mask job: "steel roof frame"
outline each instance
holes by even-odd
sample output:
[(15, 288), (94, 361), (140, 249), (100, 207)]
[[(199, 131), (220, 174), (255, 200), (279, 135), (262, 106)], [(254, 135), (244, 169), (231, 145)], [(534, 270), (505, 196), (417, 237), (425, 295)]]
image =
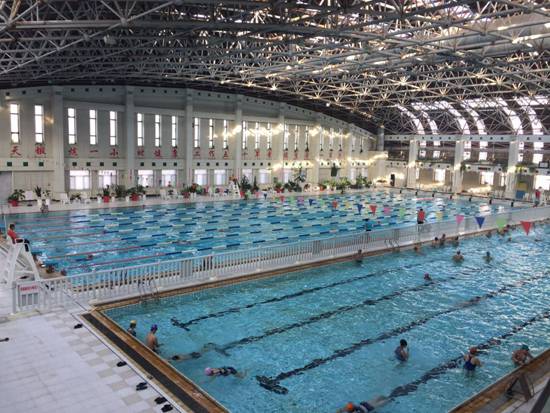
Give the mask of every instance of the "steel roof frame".
[[(471, 113), (464, 109), (463, 102), (472, 99), (501, 99), (521, 118), (524, 130), (530, 130), (529, 114), (517, 102), (517, 97), (550, 96), (550, 6), (543, 0), (499, 0), (485, 1), (463, 0), (251, 0), (217, 0), (195, 1), (173, 0), (0, 0), (0, 88), (8, 88), (52, 84), (148, 84), (218, 90), (276, 99), (328, 114), (374, 131), (382, 124), (389, 133), (417, 133), (415, 122), (396, 106), (407, 107), (429, 131), (429, 122), (436, 121), (439, 133), (460, 133), (458, 125), (449, 121), (449, 110), (458, 111), (467, 121), (471, 131), (476, 130)], [(491, 129), (487, 133), (515, 133), (499, 109), (482, 113)], [(550, 111), (542, 106), (536, 112), (546, 134), (550, 127)], [(413, 106), (448, 101), (437, 110), (421, 115)]]

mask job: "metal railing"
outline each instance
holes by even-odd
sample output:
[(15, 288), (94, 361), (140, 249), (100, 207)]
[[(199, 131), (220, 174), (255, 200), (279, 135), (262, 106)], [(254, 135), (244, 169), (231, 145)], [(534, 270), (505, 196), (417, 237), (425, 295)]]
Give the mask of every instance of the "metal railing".
[[(480, 231), (475, 217), (465, 217), (460, 224), (453, 220), (366, 232), (360, 232), (348, 235), (264, 247), (189, 258), (151, 263), (31, 282), (18, 282), (14, 284), (13, 311), (17, 312), (37, 309), (44, 310), (76, 301), (85, 304), (95, 301), (101, 301), (133, 296), (141, 296), (153, 286), (158, 291), (223, 279), (288, 268), (348, 256), (360, 250), (364, 253), (387, 250), (428, 241), (445, 233), (447, 237), (476, 233)], [(497, 229), (497, 218), (504, 218), (507, 223), (514, 225), (524, 221), (537, 221), (550, 218), (550, 206), (509, 211), (485, 216), (482, 230)]]

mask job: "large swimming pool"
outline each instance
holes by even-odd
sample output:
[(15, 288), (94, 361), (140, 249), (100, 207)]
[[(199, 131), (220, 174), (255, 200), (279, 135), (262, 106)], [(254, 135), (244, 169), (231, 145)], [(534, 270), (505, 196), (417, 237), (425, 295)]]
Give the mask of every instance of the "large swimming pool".
[(256, 246), (327, 237), (364, 230), (364, 219), (368, 216), (374, 220), (374, 229), (416, 223), (416, 210), (422, 207), (427, 213), (427, 221), (451, 219), (457, 214), (472, 215), (486, 214), (506, 209), (501, 205), (444, 199), (439, 197), (421, 198), (393, 192), (377, 190), (359, 194), (296, 198), (281, 198), (253, 201), (219, 202), (157, 206), (52, 212), (46, 215), (34, 214), (9, 215), (8, 220), (16, 223), (17, 233), (31, 241), (32, 248), (45, 263), (54, 265), (59, 270), (65, 269), (69, 275), (169, 259), (209, 254), (230, 249), (244, 249)]
[[(151, 324), (158, 323), (162, 357), (169, 359), (174, 355), (193, 355), (189, 360), (169, 362), (212, 395), (232, 412), (333, 412), (349, 401), (357, 402), (381, 396), (389, 398), (389, 403), (376, 411), (391, 413), (445, 412), (514, 368), (510, 358), (511, 351), (526, 342), (535, 356), (547, 347), (550, 339), (549, 269), (550, 227), (539, 227), (528, 236), (518, 230), (513, 231), (511, 241), (497, 236), (472, 238), (462, 242), (461, 248), (466, 261), (457, 265), (450, 260), (455, 248), (424, 248), (421, 256), (412, 252), (395, 253), (365, 260), (360, 264), (353, 262), (322, 267), (311, 270), (108, 310), (107, 314), (125, 329), (132, 318), (138, 321), (137, 338), (143, 339)], [(465, 375), (461, 366), (461, 354), (474, 345), (478, 345), (483, 366), (471, 377)], [(231, 376), (212, 379), (204, 375), (205, 367), (231, 366), (247, 374), (243, 379)], [(392, 354), (402, 337), (409, 342), (411, 356), (407, 363), (399, 363)], [(488, 263), (482, 258), (490, 250), (495, 259)], [(433, 282), (423, 281), (424, 272), (432, 274)]]

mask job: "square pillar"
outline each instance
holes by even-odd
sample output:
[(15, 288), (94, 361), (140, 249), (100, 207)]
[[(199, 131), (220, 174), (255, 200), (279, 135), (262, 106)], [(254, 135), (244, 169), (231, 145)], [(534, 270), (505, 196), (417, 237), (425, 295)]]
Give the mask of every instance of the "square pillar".
[(514, 141), (509, 143), (509, 153), (507, 169), (506, 176), (506, 182), (505, 197), (510, 198), (515, 198), (516, 182), (516, 166), (518, 162), (519, 146), (519, 142), (517, 139)]
[(462, 192), (462, 185), (463, 173), (461, 170), (461, 164), (464, 159), (464, 141), (460, 140), (455, 142), (454, 161), (453, 165), (452, 184), (452, 193), (458, 193)]
[(418, 149), (418, 140), (410, 140), (409, 145), (409, 152), (407, 168), (407, 179), (406, 183), (407, 187), (413, 188), (416, 187), (416, 169), (417, 165), (416, 164)]
[(134, 100), (134, 88), (131, 86), (126, 86), (125, 105), (125, 123), (126, 145), (126, 168), (124, 180), (122, 182), (127, 188), (134, 187), (137, 181), (136, 176), (136, 163), (135, 159), (136, 155), (136, 143), (137, 138), (136, 131), (136, 124)]
[(64, 118), (63, 95), (63, 88), (56, 86), (52, 88), (51, 104), (52, 134), (52, 151), (54, 171), (53, 172), (52, 196), (56, 197), (56, 194), (66, 192), (65, 171), (64, 159), (65, 155), (64, 148), (64, 141), (65, 137), (64, 132)]

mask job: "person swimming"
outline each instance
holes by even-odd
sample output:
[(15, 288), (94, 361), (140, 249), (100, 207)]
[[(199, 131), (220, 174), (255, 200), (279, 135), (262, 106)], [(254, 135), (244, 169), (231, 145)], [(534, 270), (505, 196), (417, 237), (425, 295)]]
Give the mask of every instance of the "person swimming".
[(136, 331), (137, 321), (135, 320), (131, 320), (129, 326), (127, 330), (128, 333), (135, 337), (136, 335)]
[(479, 359), (476, 357), (477, 351), (477, 347), (471, 347), (468, 353), (464, 355), (464, 360), (463, 369), (467, 372), (471, 372), (473, 373), (475, 371), (476, 367), (481, 367), (481, 363)]
[(360, 248), (357, 253), (355, 258), (355, 262), (358, 264), (361, 264), (363, 261), (363, 256), (362, 251)]
[(528, 346), (524, 344), (520, 347), (520, 348), (514, 351), (511, 358), (516, 366), (520, 366), (526, 364), (534, 358), (530, 352), (530, 350)]
[(484, 259), (487, 263), (491, 262), (493, 258), (490, 253), (491, 252), (487, 251), (484, 257)]
[(432, 279), (429, 273), (426, 272), (424, 275), (423, 279), (426, 281), (432, 281)]
[(151, 350), (157, 353), (161, 350), (159, 350), (160, 345), (156, 336), (156, 331), (157, 333), (158, 328), (157, 324), (153, 324), (150, 329), (150, 331), (147, 335), (146, 340), (146, 346)]
[(464, 256), (462, 255), (460, 250), (457, 250), (456, 254), (452, 257), (452, 258), (455, 263), (459, 263), (464, 261)]
[(349, 402), (342, 408), (337, 410), (337, 413), (365, 413), (373, 411), (377, 408), (384, 405), (391, 400), (383, 396), (379, 396), (374, 399), (367, 401), (363, 401), (357, 404), (351, 403), (353, 402)]
[(457, 235), (452, 241), (452, 246), (455, 247), (455, 248), (459, 246), (459, 238)]
[(209, 376), (210, 377), (222, 376), (226, 377), (232, 375), (237, 376), (235, 377), (243, 378), (244, 374), (243, 373), (239, 373), (235, 368), (231, 367), (226, 367), (214, 368), (209, 367), (205, 368), (205, 375)]
[(399, 346), (394, 350), (394, 354), (398, 360), (403, 362), (408, 360), (409, 356), (408, 348), (408, 344), (406, 340), (402, 339), (401, 338)]
[(434, 248), (438, 246), (439, 244), (439, 238), (437, 237), (435, 237), (431, 244), (432, 248)]

